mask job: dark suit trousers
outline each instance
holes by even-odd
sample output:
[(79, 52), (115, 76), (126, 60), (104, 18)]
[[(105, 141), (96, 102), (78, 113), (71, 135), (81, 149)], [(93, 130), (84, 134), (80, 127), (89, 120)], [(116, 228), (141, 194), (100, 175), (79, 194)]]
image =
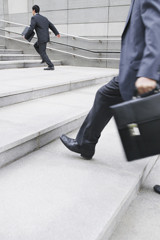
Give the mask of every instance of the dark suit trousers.
[(85, 151), (90, 154), (94, 154), (95, 148), (102, 131), (112, 117), (112, 113), (110, 107), (112, 105), (119, 103), (123, 101), (120, 93), (119, 88), (118, 77), (114, 77), (110, 82), (99, 89), (96, 94), (95, 100), (93, 106), (82, 125), (77, 135), (76, 139), (78, 143), (83, 149)]
[(49, 67), (53, 67), (54, 66), (52, 62), (50, 60), (47, 54), (46, 53), (46, 47), (47, 43), (40, 43), (36, 42), (34, 45), (36, 51), (38, 52), (44, 62), (45, 61), (48, 65)]

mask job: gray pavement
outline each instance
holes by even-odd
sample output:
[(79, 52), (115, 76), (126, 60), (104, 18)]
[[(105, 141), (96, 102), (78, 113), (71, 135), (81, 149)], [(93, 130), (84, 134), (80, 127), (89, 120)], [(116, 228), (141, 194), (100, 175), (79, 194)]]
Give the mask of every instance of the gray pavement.
[(160, 238), (160, 195), (154, 192), (153, 187), (154, 185), (159, 184), (160, 186), (160, 160), (158, 160), (156, 164), (147, 179), (143, 184), (141, 190), (138, 195), (137, 197), (130, 206), (125, 215), (121, 220), (120, 223), (114, 233), (110, 240), (159, 240)]

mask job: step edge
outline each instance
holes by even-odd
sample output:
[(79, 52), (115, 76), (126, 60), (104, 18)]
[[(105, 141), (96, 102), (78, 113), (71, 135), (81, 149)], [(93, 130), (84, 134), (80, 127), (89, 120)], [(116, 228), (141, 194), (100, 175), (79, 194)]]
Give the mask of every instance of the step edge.
[(62, 87), (68, 85), (76, 84), (79, 83), (83, 83), (85, 82), (97, 80), (97, 81), (102, 79), (105, 78), (106, 78), (106, 82), (107, 82), (112, 78), (116, 76), (115, 74), (110, 74), (112, 75), (106, 76), (106, 75), (93, 78), (89, 78), (89, 77), (85, 79), (79, 80), (73, 80), (69, 82), (65, 82), (57, 84), (42, 86), (43, 87), (32, 88), (24, 90), (15, 91), (11, 93), (6, 93), (0, 94), (0, 98), (9, 97), (18, 95), (26, 93), (30, 93), (36, 91), (42, 90), (46, 90), (51, 88)]
[(132, 202), (133, 202), (136, 197), (144, 180), (144, 175), (146, 180), (149, 173), (149, 169), (147, 169), (148, 165), (151, 170), (159, 158), (160, 157), (156, 155), (148, 159), (148, 161), (146, 160), (147, 162), (143, 168), (143, 169), (140, 174), (135, 180), (135, 182), (133, 186), (126, 195), (121, 203), (119, 207), (108, 223), (107, 223), (105, 227), (96, 240), (109, 240), (119, 223), (121, 218), (122, 218)]
[(41, 136), (42, 135), (54, 130), (63, 126), (68, 123), (75, 121), (78, 119), (83, 117), (87, 115), (87, 112), (86, 111), (73, 117), (57, 123), (44, 129), (42, 129), (37, 132), (31, 134), (27, 136), (22, 137), (22, 138), (15, 141), (16, 142), (8, 143), (7, 145), (0, 147), (0, 154), (4, 153), (4, 152), (16, 147), (20, 145), (25, 143), (26, 142), (33, 140), (33, 139)]
[[(33, 152), (50, 143), (55, 140), (61, 136), (61, 134), (66, 134), (73, 131), (79, 127), (81, 125), (85, 118), (87, 113), (86, 114), (82, 113), (84, 114), (79, 115), (79, 119), (78, 117), (72, 118), (68, 122), (64, 121), (62, 125), (61, 123), (58, 128), (58, 124), (57, 123), (57, 128), (54, 128), (48, 132), (45, 133), (41, 135), (40, 134), (31, 139), (27, 141), (21, 142), (21, 144), (16, 146), (12, 145), (12, 147), (8, 148), (8, 150), (1, 152), (0, 153), (0, 168), (2, 168), (29, 154)], [(23, 149), (23, 152), (22, 152), (18, 150)], [(61, 132), (57, 134), (58, 133), (56, 131)], [(16, 156), (14, 156), (15, 154), (16, 151)], [(17, 153), (19, 154), (17, 157)], [(43, 139), (43, 144), (42, 142)], [(47, 139), (46, 137), (47, 135)], [(29, 144), (29, 148), (28, 146)], [(25, 152), (24, 150), (25, 148)]]

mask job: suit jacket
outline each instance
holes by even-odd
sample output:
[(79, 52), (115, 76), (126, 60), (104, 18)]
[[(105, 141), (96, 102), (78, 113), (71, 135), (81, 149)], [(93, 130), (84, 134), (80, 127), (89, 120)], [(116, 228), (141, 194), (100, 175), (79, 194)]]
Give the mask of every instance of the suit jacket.
[(124, 31), (122, 35), (122, 42), (120, 63), (119, 84), (121, 94), (124, 100), (129, 100), (132, 98), (135, 87), (135, 82), (138, 77), (146, 77), (155, 80), (159, 82), (160, 80), (160, 0), (132, 0), (131, 6)]
[(27, 39), (31, 34), (34, 29), (35, 29), (35, 30), (37, 34), (39, 44), (40, 43), (45, 43), (50, 41), (49, 34), (49, 27), (52, 30), (55, 35), (58, 35), (59, 33), (58, 31), (52, 23), (45, 17), (39, 14), (34, 15), (31, 19), (31, 23), (27, 33), (26, 32), (25, 38)]

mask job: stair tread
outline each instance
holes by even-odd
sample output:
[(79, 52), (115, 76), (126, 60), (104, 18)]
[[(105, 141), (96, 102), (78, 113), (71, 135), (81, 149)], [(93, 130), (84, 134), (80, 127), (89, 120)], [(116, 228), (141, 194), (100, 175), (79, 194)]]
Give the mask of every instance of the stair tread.
[(10, 54), (12, 53), (6, 54), (1, 54), (0, 52), (0, 57), (5, 56), (5, 57), (8, 56), (8, 57), (11, 56), (26, 56), (26, 57), (28, 56), (31, 57), (29, 56), (38, 57), (40, 56), (33, 54), (22, 54), (24, 53), (18, 54)]
[[(20, 93), (31, 91), (34, 91), (40, 89), (63, 85), (66, 84), (70, 84), (76, 82), (81, 82), (93, 79), (105, 77), (113, 76), (118, 74), (118, 69), (111, 69), (89, 68), (83, 67), (63, 66), (57, 66), (54, 72), (54, 75), (49, 72), (43, 71), (44, 70), (40, 68), (36, 68), (28, 69), (27, 68), (21, 69), (11, 69), (7, 71), (3, 70), (1, 70), (1, 74), (0, 85), (1, 85), (0, 92), (0, 97), (7, 96)], [(10, 77), (11, 73), (12, 75), (12, 80)]]
[(153, 186), (158, 183), (159, 185), (160, 181), (159, 177), (160, 167), (160, 161), (157, 161), (157, 162), (153, 169), (143, 184), (137, 197), (132, 203), (127, 210), (127, 211), (121, 220), (114, 232), (113, 235), (110, 240), (136, 240), (134, 239), (144, 240), (159, 239), (160, 227), (159, 221), (160, 217), (160, 212), (157, 203), (159, 203), (159, 195), (154, 192), (153, 190)]
[(23, 53), (23, 50), (14, 49), (10, 49), (6, 48), (8, 49), (0, 49), (0, 53), (2, 52), (6, 52), (13, 53), (11, 52)]
[[(24, 59), (26, 60), (18, 60), (4, 61), (0, 61), (0, 65), (4, 64), (8, 65), (6, 64), (18, 63), (22, 63), (26, 62), (27, 64), (29, 62), (36, 63), (34, 62), (39, 63), (42, 61), (36, 59), (34, 60), (30, 60)], [(52, 60), (50, 61), (57, 62), (61, 62), (61, 60)]]
[(15, 51), (19, 52), (20, 51), (24, 51), (21, 49), (16, 49), (10, 48), (6, 48), (4, 49), (0, 49), (1, 50), (11, 51)]
[(0, 135), (4, 137), (0, 139), (0, 152), (3, 152), (18, 145), (31, 139), (40, 134), (44, 133), (50, 129), (54, 128), (58, 124), (62, 123), (70, 119), (85, 115), (86, 111), (90, 108), (93, 101), (96, 90), (99, 88), (99, 85), (95, 86), (78, 90), (75, 90), (71, 92), (58, 94), (53, 96), (45, 97), (44, 98), (17, 104), (0, 109), (0, 124), (1, 126), (0, 131)]
[[(18, 69), (23, 68), (21, 69), (27, 68), (31, 69), (32, 68), (44, 66), (47, 64), (41, 64), (41, 60), (36, 58), (37, 59), (31, 60), (33, 59), (28, 60), (24, 58), (23, 60), (8, 60), (10, 61), (6, 60), (0, 61), (0, 71), (8, 69)], [(55, 66), (60, 65), (62, 65), (62, 61), (60, 60), (51, 60), (54, 64)]]
[[(98, 87), (99, 86), (91, 87), (92, 84), (105, 83), (117, 74), (118, 70), (101, 69), (76, 67), (64, 66), (66, 67), (60, 68), (56, 67), (57, 71), (51, 72), (47, 72), (37, 68), (33, 69), (23, 69), (15, 71), (11, 70), (9, 71), (2, 70), (2, 74), (7, 72), (6, 79), (2, 78), (6, 85), (2, 90), (7, 92), (0, 93), (3, 95), (8, 94), (8, 98), (1, 96), (1, 101), (0, 118), (0, 123), (2, 127), (0, 129), (0, 134), (5, 136), (0, 141), (0, 167), (7, 163), (17, 159), (17, 152), (19, 158), (26, 154), (24, 152), (27, 148), (27, 153), (44, 145), (56, 138), (63, 131), (73, 130), (80, 125), (86, 115), (86, 112), (89, 108), (88, 94), (92, 99)], [(51, 85), (52, 82), (52, 90), (55, 84), (55, 88), (60, 86), (61, 93), (54, 95), (55, 91), (49, 91), (50, 97), (44, 97), (44, 88), (47, 84)], [(14, 82), (14, 77), (12, 83), (8, 76), (10, 71), (13, 77), (16, 71), (15, 79), (19, 79), (19, 81)], [(33, 91), (28, 94), (24, 94), (25, 88), (32, 87)], [(38, 92), (34, 92), (37, 88), (37, 87), (42, 89), (42, 94), (40, 97)], [(14, 95), (18, 85), (20, 96)], [(22, 145), (27, 145), (29, 145), (25, 147), (24, 151), (21, 151)], [(82, 86), (90, 86), (89, 88), (81, 88)], [(73, 90), (81, 87), (77, 92)], [(37, 94), (39, 98), (38, 100), (31, 100), (37, 98)], [(63, 91), (71, 91), (69, 92), (64, 94)], [(93, 89), (95, 89), (93, 95), (91, 94)], [(80, 106), (76, 112), (77, 106)], [(18, 76), (20, 72), (22, 76)], [(26, 96), (30, 98), (26, 100)], [(8, 153), (10, 152), (15, 152), (12, 154)], [(10, 94), (8, 91), (10, 87)], [(58, 131), (57, 128), (57, 123), (58, 125)]]
[[(0, 152), (2, 152), (10, 147), (13, 147), (13, 145), (18, 143), (25, 139), (25, 142), (27, 137), (32, 138), (32, 135), (37, 134), (41, 132), (46, 130), (47, 128), (52, 127), (68, 118), (69, 119), (85, 113), (91, 105), (96, 90), (99, 86), (94, 86), (88, 88), (77, 90), (67, 93), (63, 93), (35, 100), (17, 104), (0, 109), (0, 122), (1, 126), (0, 131), (0, 135), (5, 137), (0, 139)], [(88, 99), (88, 93), (90, 97)]]

